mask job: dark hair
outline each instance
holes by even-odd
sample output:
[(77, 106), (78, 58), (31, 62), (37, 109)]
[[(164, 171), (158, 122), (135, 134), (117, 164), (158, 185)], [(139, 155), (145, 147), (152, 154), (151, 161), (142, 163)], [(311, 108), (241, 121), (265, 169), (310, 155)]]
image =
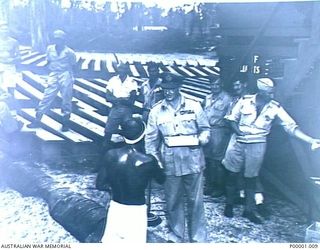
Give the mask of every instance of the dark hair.
[(150, 62), (148, 62), (147, 65), (147, 69), (148, 71), (153, 70), (157, 70), (158, 72), (159, 68), (158, 64), (152, 61)]
[(145, 125), (141, 118), (140, 118), (134, 117), (136, 118), (131, 118), (124, 121), (121, 125), (121, 129), (120, 134), (126, 139), (132, 141), (136, 140), (144, 134), (145, 129)]
[(208, 79), (210, 83), (213, 82), (219, 81), (218, 80), (222, 82), (221, 78), (218, 76), (214, 75), (210, 75), (207, 79)]

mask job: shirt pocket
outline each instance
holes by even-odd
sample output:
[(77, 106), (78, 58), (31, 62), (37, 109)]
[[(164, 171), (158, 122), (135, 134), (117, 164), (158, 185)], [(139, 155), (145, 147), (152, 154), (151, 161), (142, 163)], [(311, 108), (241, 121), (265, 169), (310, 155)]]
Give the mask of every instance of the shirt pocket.
[(254, 107), (252, 106), (248, 106), (250, 107), (243, 107), (240, 112), (241, 112), (242, 115), (253, 115), (256, 111)]
[(171, 135), (172, 134), (174, 130), (174, 126), (173, 121), (172, 121), (165, 117), (160, 117), (158, 120), (157, 125), (159, 126), (159, 130), (160, 130), (163, 136)]
[(267, 112), (264, 113), (260, 115), (257, 119), (255, 123), (256, 127), (265, 129), (269, 129), (271, 126), (271, 124), (275, 118), (275, 113), (271, 111)]
[(185, 114), (177, 116), (177, 118), (178, 118), (176, 122), (181, 124), (182, 127), (180, 128), (185, 130), (187, 131), (180, 131), (184, 133), (182, 134), (191, 133), (196, 133), (196, 115), (193, 113), (189, 114)]

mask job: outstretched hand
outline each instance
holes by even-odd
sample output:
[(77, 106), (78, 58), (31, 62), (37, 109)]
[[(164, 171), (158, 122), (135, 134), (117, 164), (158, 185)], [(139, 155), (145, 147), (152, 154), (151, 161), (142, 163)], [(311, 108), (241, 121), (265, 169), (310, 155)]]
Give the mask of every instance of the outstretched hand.
[(311, 144), (311, 150), (313, 150), (313, 151), (320, 148), (320, 140), (318, 139), (314, 139)]

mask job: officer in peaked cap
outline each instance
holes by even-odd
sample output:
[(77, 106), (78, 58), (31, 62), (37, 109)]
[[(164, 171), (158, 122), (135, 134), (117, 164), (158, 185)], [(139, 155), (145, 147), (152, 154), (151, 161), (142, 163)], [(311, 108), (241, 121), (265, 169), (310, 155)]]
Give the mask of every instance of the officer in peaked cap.
[(182, 78), (179, 76), (175, 74), (167, 72), (163, 73), (162, 72), (161, 77), (162, 81), (160, 85), (163, 89), (173, 89), (181, 87), (182, 83)]
[[(157, 159), (160, 166), (162, 166), (167, 177), (164, 186), (167, 209), (169, 230), (167, 242), (185, 242), (185, 221), (188, 217), (190, 223), (188, 228), (189, 242), (206, 242), (206, 220), (204, 212), (202, 182), (203, 184), (203, 170), (205, 166), (204, 157), (202, 146), (209, 142), (210, 128), (206, 115), (199, 102), (185, 97), (181, 94), (179, 90), (182, 84), (182, 78), (174, 74), (166, 72), (161, 75), (162, 81), (160, 85), (164, 93), (164, 99), (153, 106), (149, 114), (145, 139), (145, 147), (146, 153), (152, 155)], [(184, 210), (184, 198), (185, 194), (188, 200), (188, 210)]]

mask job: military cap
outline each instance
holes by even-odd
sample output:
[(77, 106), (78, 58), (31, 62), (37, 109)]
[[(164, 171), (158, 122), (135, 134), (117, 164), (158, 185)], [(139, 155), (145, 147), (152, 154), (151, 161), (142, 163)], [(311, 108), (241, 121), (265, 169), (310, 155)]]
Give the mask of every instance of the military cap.
[(258, 89), (267, 91), (272, 89), (274, 88), (274, 84), (272, 80), (269, 78), (259, 78), (257, 81), (257, 85)]
[(65, 39), (66, 35), (66, 33), (64, 31), (60, 30), (55, 30), (53, 33), (53, 37), (57, 39)]
[(163, 72), (160, 77), (162, 80), (162, 82), (160, 84), (161, 87), (165, 89), (169, 89), (178, 88), (182, 85), (182, 78), (179, 76), (175, 74), (167, 72)]

